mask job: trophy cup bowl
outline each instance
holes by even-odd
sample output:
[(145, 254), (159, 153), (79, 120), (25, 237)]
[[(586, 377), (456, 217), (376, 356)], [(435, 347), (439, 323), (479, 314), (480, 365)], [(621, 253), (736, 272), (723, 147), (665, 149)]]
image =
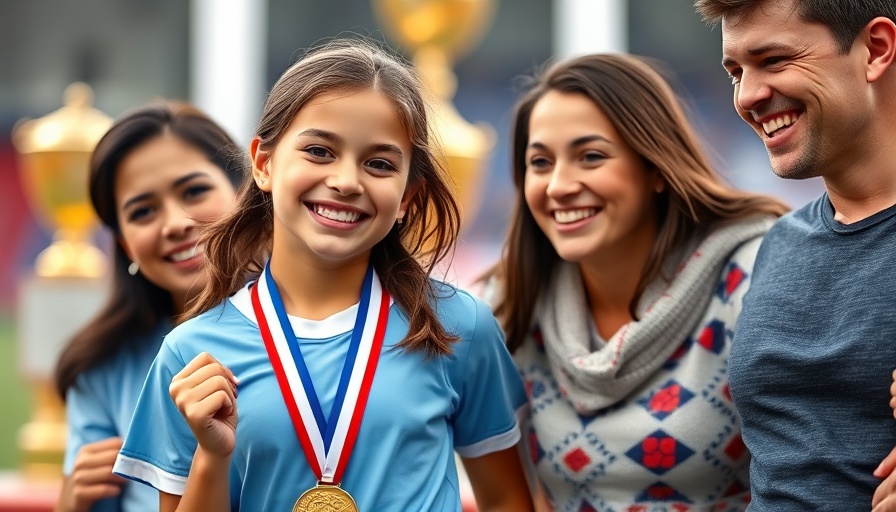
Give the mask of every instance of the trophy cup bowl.
[(493, 18), (496, 4), (495, 0), (373, 0), (374, 10), (387, 33), (413, 50), (414, 63), (424, 87), (430, 96), (430, 125), (443, 151), (442, 162), (457, 187), (463, 227), (476, 216), (480, 202), (486, 161), (497, 136), (489, 125), (469, 123), (458, 113), (452, 102), (456, 87), (456, 78), (451, 68), (452, 62), (475, 46), (486, 32)]
[(97, 222), (88, 197), (87, 176), (90, 155), (98, 141), (111, 125), (112, 119), (92, 107), (92, 90), (84, 83), (72, 83), (64, 92), (65, 106), (40, 119), (19, 121), (13, 129), (13, 141), (20, 157), (21, 180), (29, 203), (39, 219), (54, 231), (53, 243), (38, 255), (35, 265), (36, 275), (43, 277), (99, 277), (103, 274), (105, 258), (102, 252), (90, 243), (90, 236)]
[(490, 0), (374, 0), (374, 7), (385, 29), (395, 38), (415, 48), (435, 47), (441, 50), (449, 60), (454, 60), (476, 45), (485, 33), (492, 20), (495, 9), (495, 2)]

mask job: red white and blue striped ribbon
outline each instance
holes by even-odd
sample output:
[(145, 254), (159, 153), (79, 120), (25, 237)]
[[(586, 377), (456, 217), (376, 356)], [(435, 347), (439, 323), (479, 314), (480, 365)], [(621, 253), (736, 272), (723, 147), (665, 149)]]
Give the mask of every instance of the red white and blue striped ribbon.
[(388, 319), (390, 298), (371, 266), (366, 275), (350, 344), (329, 418), (325, 419), (309, 373), (268, 264), (258, 280), (252, 287), (251, 297), (256, 319), (286, 405), (306, 457), (319, 482), (330, 484), (339, 484), (348, 462), (357, 436), (378, 362)]

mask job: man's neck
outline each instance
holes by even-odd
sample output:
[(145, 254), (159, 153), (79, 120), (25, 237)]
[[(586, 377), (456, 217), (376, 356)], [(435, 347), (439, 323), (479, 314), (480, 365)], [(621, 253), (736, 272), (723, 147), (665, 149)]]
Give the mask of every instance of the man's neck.
[(825, 186), (835, 212), (835, 220), (844, 224), (851, 224), (869, 217), (896, 204), (896, 143), (887, 144), (882, 141), (874, 141), (874, 145), (867, 145), (868, 153), (857, 158), (851, 165), (839, 172), (824, 175)]

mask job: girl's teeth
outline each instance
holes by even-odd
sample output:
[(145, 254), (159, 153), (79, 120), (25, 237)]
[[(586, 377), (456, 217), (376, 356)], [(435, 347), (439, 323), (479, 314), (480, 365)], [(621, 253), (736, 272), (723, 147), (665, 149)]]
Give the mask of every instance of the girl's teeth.
[(315, 212), (322, 217), (335, 221), (349, 223), (355, 222), (360, 218), (360, 214), (356, 212), (345, 211), (341, 210), (334, 210), (318, 205), (315, 208)]

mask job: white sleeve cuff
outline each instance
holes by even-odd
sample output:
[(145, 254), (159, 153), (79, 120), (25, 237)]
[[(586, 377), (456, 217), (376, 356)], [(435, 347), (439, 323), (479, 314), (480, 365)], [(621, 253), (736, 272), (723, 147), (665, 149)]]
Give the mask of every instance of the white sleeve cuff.
[(513, 427), (508, 431), (498, 435), (490, 437), (470, 445), (464, 446), (456, 446), (455, 450), (462, 458), (475, 458), (516, 446), (520, 438), (519, 422), (515, 421)]
[(117, 475), (149, 485), (162, 492), (175, 495), (182, 496), (186, 485), (187, 477), (174, 474), (163, 470), (147, 462), (119, 454), (116, 460), (112, 471)]

